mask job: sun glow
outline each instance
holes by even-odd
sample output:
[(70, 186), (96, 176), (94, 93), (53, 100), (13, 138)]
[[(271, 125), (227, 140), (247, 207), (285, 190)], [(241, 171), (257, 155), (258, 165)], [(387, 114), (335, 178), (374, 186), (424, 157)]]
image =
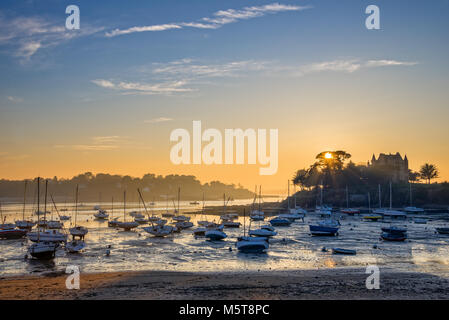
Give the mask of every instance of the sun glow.
[(325, 155), (325, 158), (328, 159), (332, 159), (333, 157), (331, 153), (329, 152), (328, 151)]

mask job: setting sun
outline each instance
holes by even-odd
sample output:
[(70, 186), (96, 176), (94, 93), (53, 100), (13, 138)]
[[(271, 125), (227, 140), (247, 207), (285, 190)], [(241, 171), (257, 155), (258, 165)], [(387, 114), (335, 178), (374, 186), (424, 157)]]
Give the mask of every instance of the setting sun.
[(325, 155), (325, 158), (328, 159), (332, 159), (333, 157), (331, 153), (329, 152), (328, 151)]

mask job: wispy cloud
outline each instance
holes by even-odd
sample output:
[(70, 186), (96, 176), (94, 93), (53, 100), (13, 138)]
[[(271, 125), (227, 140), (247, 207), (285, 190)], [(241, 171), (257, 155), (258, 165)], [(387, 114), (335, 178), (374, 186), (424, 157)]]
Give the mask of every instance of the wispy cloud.
[(160, 118), (156, 118), (148, 120), (144, 120), (144, 123), (152, 124), (157, 123), (172, 121), (174, 120), (174, 119), (166, 117), (158, 117)]
[[(418, 62), (412, 62), (382, 59), (382, 60), (343, 59), (319, 62), (302, 65), (285, 65), (272, 61), (243, 60), (218, 63), (201, 63), (187, 58), (164, 63), (155, 63), (134, 68), (130, 73), (146, 80), (132, 81), (118, 81), (110, 79), (96, 79), (91, 82), (102, 88), (118, 91), (122, 94), (169, 95), (198, 91), (201, 85), (208, 84), (216, 78), (255, 76), (284, 76), (289, 77), (302, 76), (322, 72), (330, 72), (353, 73), (362, 69), (383, 67), (410, 66), (416, 65)], [(150, 77), (151, 82), (147, 83)]]
[(8, 52), (10, 52), (24, 62), (29, 61), (32, 56), (42, 49), (58, 45), (63, 42), (102, 31), (104, 28), (98, 28), (85, 25), (79, 30), (67, 30), (64, 26), (59, 23), (53, 22), (40, 17), (7, 17), (0, 12), (0, 47), (6, 47)]
[(412, 66), (417, 64), (417, 62), (412, 62), (393, 60), (368, 60), (366, 61), (358, 59), (350, 59), (348, 60), (337, 60), (314, 63), (302, 66), (299, 69), (299, 75), (304, 75), (313, 73), (330, 71), (337, 72), (352, 73), (362, 69), (369, 68), (383, 67), (394, 66)]
[(112, 89), (120, 91), (125, 94), (145, 94), (149, 95), (154, 94), (170, 94), (184, 92), (191, 92), (195, 90), (191, 88), (186, 88), (187, 81), (182, 80), (169, 82), (155, 83), (149, 84), (151, 83), (131, 82), (121, 81), (115, 83), (109, 80), (101, 79), (92, 80), (93, 83), (103, 88)]
[(216, 11), (211, 17), (204, 17), (198, 21), (174, 23), (144, 26), (137, 26), (125, 29), (117, 29), (105, 33), (106, 37), (111, 37), (138, 32), (159, 31), (178, 29), (182, 29), (186, 27), (202, 29), (216, 29), (221, 27), (224, 25), (237, 22), (241, 20), (245, 20), (286, 11), (301, 11), (310, 8), (310, 6), (305, 6), (289, 5), (277, 3), (272, 3), (267, 5), (247, 7), (239, 10), (232, 9)]
[(252, 60), (240, 61), (236, 61), (219, 64), (203, 64), (195, 62), (190, 59), (184, 59), (164, 64), (154, 64), (155, 68), (152, 71), (153, 74), (167, 75), (172, 76), (182, 76), (185, 78), (208, 77), (214, 77), (235, 76), (244, 72), (259, 71), (267, 69), (270, 63), (266, 61), (256, 61)]

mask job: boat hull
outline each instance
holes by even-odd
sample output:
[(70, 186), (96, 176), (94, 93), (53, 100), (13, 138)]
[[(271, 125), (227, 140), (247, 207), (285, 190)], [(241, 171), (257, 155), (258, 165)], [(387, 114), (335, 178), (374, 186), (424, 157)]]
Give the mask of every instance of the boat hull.
[(313, 236), (333, 236), (338, 235), (338, 232), (339, 228), (335, 227), (331, 227), (315, 225), (309, 225), (309, 227), (310, 231)]
[(9, 230), (0, 230), (0, 239), (18, 239), (22, 238), (26, 236), (27, 232), (26, 230), (18, 229), (11, 229)]

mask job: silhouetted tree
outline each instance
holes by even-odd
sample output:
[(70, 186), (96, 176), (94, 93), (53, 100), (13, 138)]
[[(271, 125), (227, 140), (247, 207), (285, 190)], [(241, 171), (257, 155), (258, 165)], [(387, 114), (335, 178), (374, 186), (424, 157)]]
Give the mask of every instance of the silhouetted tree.
[(439, 177), (439, 172), (436, 166), (437, 165), (426, 163), (420, 167), (420, 176), (424, 179), (426, 179), (428, 184), (430, 184), (431, 179), (434, 179)]

